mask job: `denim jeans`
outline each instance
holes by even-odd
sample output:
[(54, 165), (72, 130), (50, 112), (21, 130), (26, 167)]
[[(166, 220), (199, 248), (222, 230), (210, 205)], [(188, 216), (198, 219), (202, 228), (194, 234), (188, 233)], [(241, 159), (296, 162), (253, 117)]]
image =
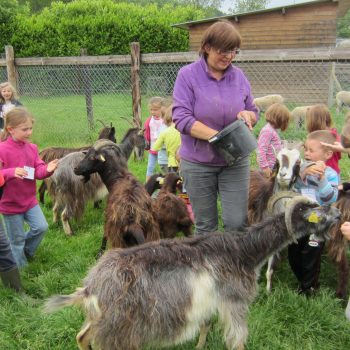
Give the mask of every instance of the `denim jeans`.
[(4, 227), (2, 218), (0, 218), (0, 272), (5, 272), (13, 269), (16, 265), (11, 249), (10, 244), (6, 235)]
[[(6, 227), (7, 235), (8, 235), (13, 255), (18, 266), (21, 267), (27, 264), (27, 260), (26, 256), (32, 257), (37, 249), (44, 235), (48, 228), (48, 225), (45, 217), (39, 205), (36, 205), (25, 213), (12, 215), (3, 215)], [(24, 223), (27, 223), (29, 227), (29, 231), (25, 232), (24, 229)]]
[(217, 203), (218, 195), (220, 196), (222, 208), (222, 218), (224, 229), (226, 232), (242, 229), (246, 223), (248, 202), (249, 180), (249, 157), (246, 157), (231, 166), (210, 166), (181, 160), (180, 169), (180, 173), (184, 180), (184, 185), (187, 191), (192, 207), (195, 219), (196, 233), (199, 234), (212, 232), (218, 230), (218, 208)]
[(157, 158), (158, 160), (157, 154), (155, 154), (149, 153), (148, 158), (148, 162), (146, 176), (148, 177), (153, 175), (154, 173), (155, 168), (157, 164)]

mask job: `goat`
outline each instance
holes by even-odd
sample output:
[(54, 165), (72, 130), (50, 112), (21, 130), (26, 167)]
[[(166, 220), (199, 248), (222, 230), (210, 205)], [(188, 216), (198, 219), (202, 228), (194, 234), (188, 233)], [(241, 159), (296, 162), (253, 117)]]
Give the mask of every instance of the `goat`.
[[(86, 323), (76, 337), (80, 350), (91, 349), (91, 344), (102, 350), (135, 350), (148, 346), (152, 348), (174, 345), (193, 338), (200, 328), (200, 340), (197, 348), (201, 348), (205, 343), (206, 334), (209, 328), (205, 326), (214, 314), (218, 311), (220, 321), (224, 328), (224, 336), (227, 349), (231, 350), (235, 348), (243, 350), (248, 334), (246, 318), (249, 306), (257, 293), (257, 281), (260, 269), (267, 258), (307, 232), (312, 232), (322, 237), (326, 236), (330, 226), (340, 219), (339, 209), (329, 206), (319, 206), (304, 197), (299, 196), (290, 201), (284, 215), (280, 214), (251, 227), (242, 235), (219, 232), (181, 239), (166, 239), (127, 249), (110, 249), (89, 272), (85, 279), (83, 288), (79, 288), (72, 294), (51, 297), (46, 303), (45, 310), (51, 312), (69, 305), (82, 305), (87, 315)], [(312, 223), (309, 218), (313, 215), (318, 215), (318, 223)]]
[[(55, 159), (59, 159), (65, 156), (70, 153), (83, 151), (89, 149), (91, 146), (84, 146), (77, 148), (52, 147), (50, 147), (42, 150), (39, 154), (40, 158), (47, 163)], [(108, 127), (104, 125), (99, 134), (98, 139), (108, 139), (114, 142), (116, 142), (115, 132), (115, 128), (113, 127), (112, 124)], [(47, 190), (47, 183), (46, 178), (41, 184), (38, 191), (39, 195), (40, 203), (44, 204), (45, 191)]]
[(82, 215), (85, 209), (87, 203), (90, 199), (95, 202), (104, 198), (107, 194), (107, 190), (100, 177), (96, 174), (91, 177), (91, 181), (87, 184), (83, 183), (82, 179), (74, 174), (73, 169), (85, 156), (83, 152), (73, 152), (60, 159), (58, 168), (46, 183), (47, 185), (48, 192), (53, 201), (53, 222), (57, 222), (59, 217), (59, 213), (61, 213), (61, 219), (64, 231), (67, 235), (73, 235), (73, 230), (69, 220), (72, 218), (79, 219)]
[[(98, 174), (93, 175), (91, 183), (84, 185), (79, 177), (74, 173), (74, 169), (84, 158), (84, 152), (75, 152), (67, 155), (59, 161), (59, 167), (51, 177), (47, 179), (46, 183), (48, 187), (48, 191), (53, 201), (53, 219), (56, 223), (61, 212), (61, 219), (64, 230), (67, 235), (72, 235), (73, 231), (69, 221), (73, 217), (77, 219), (81, 217), (89, 200), (97, 201), (106, 197), (108, 193), (106, 188)], [(145, 142), (143, 134), (136, 128), (128, 130), (119, 146), (123, 149), (124, 157), (129, 158), (135, 145), (141, 145)], [(114, 143), (108, 140), (109, 142)]]
[(333, 263), (337, 266), (338, 274), (337, 284), (336, 291), (336, 297), (346, 301), (348, 290), (349, 266), (347, 255), (348, 247), (348, 242), (341, 233), (340, 228), (343, 222), (350, 221), (350, 191), (339, 191), (338, 199), (334, 205), (336, 207), (341, 211), (342, 215), (342, 220), (338, 223), (332, 227), (330, 235), (331, 237), (327, 244), (327, 253)]
[[(300, 157), (300, 153), (298, 149), (288, 149), (290, 144), (286, 143), (277, 156), (276, 168), (272, 177), (268, 179), (259, 171), (253, 171), (250, 175), (250, 181), (248, 207), (248, 224), (250, 225), (261, 221), (268, 214), (268, 204), (271, 197), (275, 194), (281, 191), (290, 190), (295, 182), (299, 173), (301, 160)], [(274, 255), (269, 258), (266, 274), (267, 284), (267, 291), (270, 292), (272, 284), (272, 275), (279, 261), (278, 256)], [(293, 146), (297, 146), (294, 143)]]
[(83, 175), (86, 181), (90, 180), (90, 175), (97, 172), (106, 186), (109, 192), (105, 217), (104, 235), (99, 255), (101, 255), (106, 247), (107, 240), (109, 240), (112, 247), (127, 247), (145, 242), (159, 239), (159, 227), (153, 207), (151, 198), (142, 184), (128, 171), (126, 154), (129, 148), (128, 143), (117, 145), (107, 140), (97, 140), (89, 150), (82, 161), (75, 167), (74, 171), (76, 175)]
[(153, 206), (160, 228), (160, 232), (161, 238), (174, 238), (177, 232), (182, 231), (187, 236), (192, 235), (192, 222), (188, 212), (187, 207), (184, 201), (176, 195), (176, 193), (178, 182), (182, 180), (179, 175), (173, 172), (165, 174), (163, 185), (162, 185), (157, 197), (153, 201)]

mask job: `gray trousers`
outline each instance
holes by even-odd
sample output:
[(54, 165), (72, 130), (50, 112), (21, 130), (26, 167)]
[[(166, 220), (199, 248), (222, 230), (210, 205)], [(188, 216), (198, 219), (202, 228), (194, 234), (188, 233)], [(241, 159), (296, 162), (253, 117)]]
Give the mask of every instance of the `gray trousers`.
[(246, 157), (231, 166), (209, 166), (182, 160), (180, 166), (180, 173), (184, 180), (184, 185), (187, 192), (194, 212), (196, 231), (197, 234), (212, 232), (218, 230), (218, 206), (217, 202), (219, 194), (221, 201), (223, 226), (225, 231), (241, 230), (246, 223), (247, 215), (249, 184), (249, 174), (250, 168), (249, 157)]
[(5, 233), (5, 231), (2, 219), (0, 216), (0, 272), (5, 272), (10, 270), (14, 268), (16, 265), (11, 249), (10, 244)]

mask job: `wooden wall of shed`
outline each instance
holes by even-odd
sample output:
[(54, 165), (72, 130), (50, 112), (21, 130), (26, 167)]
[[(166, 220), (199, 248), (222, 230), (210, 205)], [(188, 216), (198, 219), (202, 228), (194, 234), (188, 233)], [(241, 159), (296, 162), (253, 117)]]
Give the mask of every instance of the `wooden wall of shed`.
[[(337, 1), (304, 5), (299, 7), (287, 8), (285, 14), (280, 10), (266, 12), (246, 15), (238, 17), (238, 22), (232, 21), (242, 35), (242, 49), (295, 48), (325, 46), (335, 46), (336, 38), (336, 22), (338, 7)], [(199, 23), (191, 26), (189, 30), (190, 46), (190, 51), (196, 51), (200, 48), (200, 43), (203, 32), (214, 22)], [(348, 5), (344, 2), (343, 6)]]

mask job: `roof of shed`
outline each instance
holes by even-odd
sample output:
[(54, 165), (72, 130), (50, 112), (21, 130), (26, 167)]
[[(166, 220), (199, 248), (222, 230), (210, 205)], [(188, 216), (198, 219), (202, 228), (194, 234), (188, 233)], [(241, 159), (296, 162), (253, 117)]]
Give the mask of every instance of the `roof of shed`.
[(317, 3), (330, 2), (338, 2), (338, 0), (317, 0), (315, 1), (307, 1), (302, 3), (294, 4), (263, 9), (259, 10), (251, 11), (244, 12), (221, 16), (206, 18), (205, 19), (186, 22), (175, 24), (171, 26), (173, 27), (177, 27), (179, 28), (188, 30), (192, 25), (202, 23), (210, 22), (222, 19), (231, 19), (236, 17), (240, 17), (248, 15), (275, 11), (285, 9), (313, 4)]

